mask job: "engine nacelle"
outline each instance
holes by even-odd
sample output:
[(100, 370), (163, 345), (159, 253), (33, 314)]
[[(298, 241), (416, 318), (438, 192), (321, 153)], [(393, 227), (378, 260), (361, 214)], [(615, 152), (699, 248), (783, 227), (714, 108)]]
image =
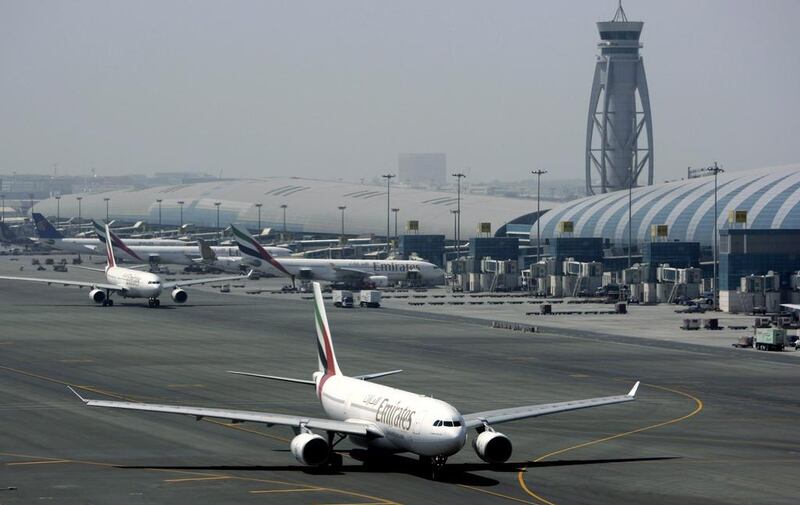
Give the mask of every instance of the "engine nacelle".
[(188, 293), (180, 288), (175, 288), (171, 293), (171, 297), (174, 302), (179, 303), (185, 303), (188, 299)]
[(498, 464), (506, 462), (510, 458), (512, 451), (512, 445), (508, 437), (501, 433), (490, 431), (484, 431), (471, 441), (475, 452), (480, 458), (490, 464)]
[(387, 276), (374, 275), (368, 278), (369, 283), (377, 287), (385, 287), (389, 285), (389, 280)]
[(290, 444), (291, 451), (295, 458), (302, 464), (309, 466), (319, 466), (325, 463), (329, 456), (330, 451), (328, 443), (322, 436), (311, 433), (301, 433), (293, 438)]
[(89, 292), (89, 296), (94, 302), (99, 304), (100, 303), (104, 302), (106, 299), (106, 295), (104, 291), (100, 289), (94, 289)]

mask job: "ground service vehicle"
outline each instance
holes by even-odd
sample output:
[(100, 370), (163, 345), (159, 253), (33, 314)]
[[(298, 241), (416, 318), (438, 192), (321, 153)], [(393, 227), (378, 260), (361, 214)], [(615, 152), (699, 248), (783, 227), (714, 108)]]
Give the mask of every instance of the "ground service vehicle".
[(754, 340), (754, 347), (759, 350), (776, 351), (781, 351), (785, 348), (786, 332), (784, 329), (774, 328), (757, 328)]
[(376, 308), (380, 307), (381, 297), (381, 292), (376, 290), (361, 290), (359, 295), (360, 303), (360, 307)]
[(332, 293), (334, 306), (339, 307), (352, 308), (354, 304), (352, 291), (342, 290), (334, 290)]

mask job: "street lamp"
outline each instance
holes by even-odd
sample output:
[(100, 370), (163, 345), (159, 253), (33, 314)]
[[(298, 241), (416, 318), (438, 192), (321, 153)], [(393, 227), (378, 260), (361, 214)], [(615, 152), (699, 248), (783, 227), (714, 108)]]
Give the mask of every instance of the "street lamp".
[(453, 173), (452, 176), (457, 178), (457, 209), (456, 218), (457, 222), (456, 235), (456, 258), (460, 257), (460, 196), (460, 183), (462, 178), (467, 177), (464, 173), (459, 172), (457, 173)]
[(178, 202), (180, 213), (180, 222), (179, 229), (182, 230), (183, 226), (183, 207), (185, 202), (183, 201), (178, 201), (177, 204)]
[[(455, 290), (457, 273), (460, 273), (460, 269), (457, 268), (458, 262), (458, 256), (452, 262), (453, 268), (451, 268), (451, 272), (453, 283), (453, 290)], [(450, 211), (453, 215), (454, 219), (454, 239), (457, 234), (457, 226), (458, 216), (460, 212), (459, 210), (455, 210), (451, 209)]]
[(713, 290), (714, 309), (717, 310), (719, 309), (718, 297), (719, 293), (718, 284), (718, 236), (718, 220), (717, 197), (718, 184), (717, 183), (718, 174), (724, 172), (722, 168), (718, 166), (717, 162), (714, 162), (714, 165), (706, 168), (706, 170), (713, 173), (714, 177), (714, 226), (713, 249), (713, 273), (714, 277), (713, 282)]
[(157, 199), (156, 202), (158, 203), (158, 207), (159, 213), (158, 212), (159, 220), (159, 236), (161, 236), (162, 232), (162, 199)]
[(398, 233), (398, 213), (400, 209), (398, 208), (393, 208), (391, 209), (394, 214), (394, 237), (396, 243), (399, 240)]
[(257, 208), (258, 212), (258, 232), (260, 235), (262, 230), (261, 225), (261, 211), (263, 204), (261, 203), (256, 203), (255, 206)]
[(386, 247), (386, 251), (387, 255), (389, 254), (390, 236), (390, 182), (392, 178), (397, 177), (393, 174), (385, 174), (380, 177), (387, 179), (387, 229), (386, 240), (387, 242)]
[(60, 202), (61, 196), (59, 195), (58, 194), (55, 198), (57, 202), (57, 212), (56, 223), (56, 227), (58, 227), (60, 222)]
[(541, 176), (547, 173), (547, 170), (538, 169), (530, 172), (537, 176), (537, 222), (536, 220), (537, 228), (537, 264), (540, 260), (540, 254), (541, 250), (540, 243), (540, 219), (541, 215), (540, 206), (540, 184)]
[(4, 222), (5, 204), (5, 194), (1, 194), (3, 195), (0, 195), (0, 199), (2, 202), (0, 205), (0, 209), (2, 213), (0, 216), (0, 222)]
[(216, 226), (218, 231), (219, 237), (219, 242), (221, 242), (222, 238), (222, 233), (220, 227), (220, 208), (221, 202), (215, 202), (214, 205), (216, 208)]
[(77, 196), (76, 199), (78, 203), (78, 232), (80, 232), (82, 227), (82, 220), (81, 216), (82, 210), (82, 206), (81, 202), (83, 198), (82, 196)]
[(110, 198), (108, 197), (104, 197), (104, 199), (106, 206), (106, 223), (108, 223), (110, 222), (109, 217), (109, 204)]
[(36, 196), (32, 193), (29, 193), (28, 196), (29, 196), (30, 208), (31, 213), (33, 212), (34, 202), (34, 196)]
[(343, 206), (338, 206), (338, 208), (341, 212), (341, 241), (344, 242), (344, 212), (347, 207), (342, 205)]
[(283, 213), (283, 233), (284, 237), (283, 240), (285, 240), (286, 233), (287, 229), (286, 222), (286, 210), (288, 206), (287, 204), (283, 204), (279, 207), (282, 209)]

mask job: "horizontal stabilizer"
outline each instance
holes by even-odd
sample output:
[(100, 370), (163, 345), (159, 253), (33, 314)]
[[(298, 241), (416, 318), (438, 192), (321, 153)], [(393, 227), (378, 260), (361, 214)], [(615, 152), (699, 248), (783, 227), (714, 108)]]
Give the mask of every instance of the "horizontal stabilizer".
[(315, 382), (312, 380), (301, 379), (284, 377), (267, 375), (252, 373), (236, 371), (228, 371), (229, 373), (246, 376), (275, 380), (287, 382), (297, 383), (311, 385), (315, 385)]
[(399, 373), (404, 370), (394, 370), (392, 371), (380, 372), (376, 373), (360, 375), (354, 376), (353, 378), (367, 381)]

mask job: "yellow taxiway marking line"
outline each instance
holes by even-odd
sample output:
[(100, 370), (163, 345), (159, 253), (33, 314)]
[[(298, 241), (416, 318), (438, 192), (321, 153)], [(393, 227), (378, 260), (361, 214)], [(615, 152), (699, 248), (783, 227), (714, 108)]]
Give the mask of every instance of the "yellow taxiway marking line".
[(13, 462), (5, 464), (8, 466), (37, 465), (46, 464), (52, 464), (71, 463), (71, 460), (46, 460), (42, 461), (18, 462)]
[(458, 484), (459, 487), (466, 488), (475, 491), (487, 494), (493, 496), (506, 499), (512, 501), (532, 505), (538, 505), (538, 503), (536, 502), (526, 500), (503, 494), (499, 493), (476, 487), (466, 485), (462, 484)]
[(229, 479), (232, 477), (226, 476), (208, 476), (204, 477), (196, 477), (176, 479), (165, 479), (164, 482), (171, 483), (177, 483), (195, 481), (221, 480)]
[[(538, 457), (533, 462), (539, 462), (547, 458), (581, 448), (590, 446), (638, 433), (677, 423), (694, 416), (704, 409), (704, 403), (698, 398), (688, 393), (667, 387), (643, 383), (643, 385), (677, 394), (688, 398), (694, 401), (696, 405), (695, 409), (691, 412), (685, 415), (670, 420), (621, 433), (586, 442), (548, 453)], [(518, 472), (518, 482), (522, 489), (528, 494), (546, 505), (556, 505), (555, 503), (544, 498), (532, 491), (526, 484), (524, 479), (525, 467)]]
[(255, 494), (280, 493), (305, 492), (311, 492), (326, 491), (326, 488), (294, 488), (290, 489), (286, 489), (266, 490), (252, 490), (248, 493)]

